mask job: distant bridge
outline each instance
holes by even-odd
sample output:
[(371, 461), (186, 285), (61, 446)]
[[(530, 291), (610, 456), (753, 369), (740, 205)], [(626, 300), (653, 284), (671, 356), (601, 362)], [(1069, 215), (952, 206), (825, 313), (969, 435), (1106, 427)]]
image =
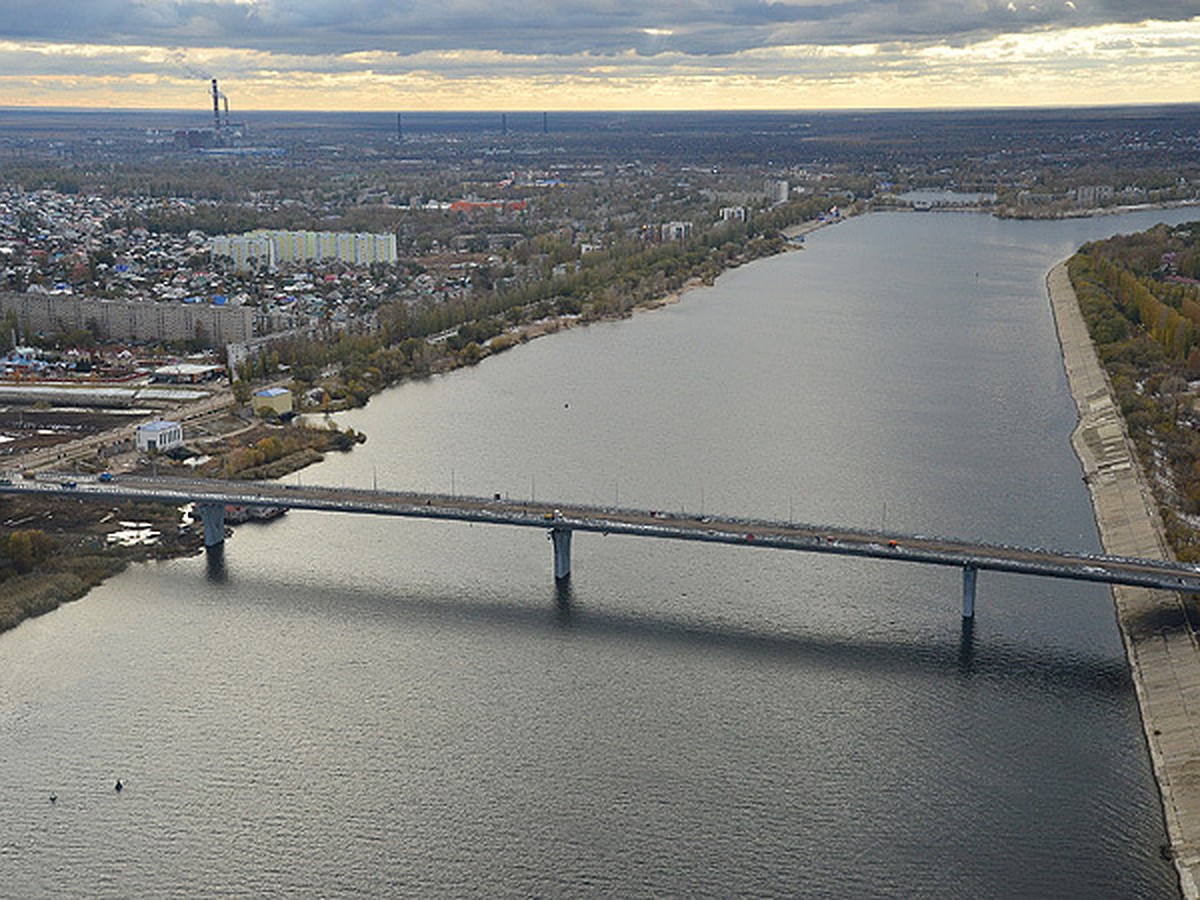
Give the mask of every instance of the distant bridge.
[(512, 501), (437, 494), (294, 485), (277, 482), (248, 482), (123, 476), (110, 480), (62, 475), (42, 475), (35, 480), (0, 481), (0, 494), (35, 494), (46, 499), (73, 498), (102, 502), (123, 500), (194, 505), (203, 524), (206, 548), (224, 543), (226, 506), (295, 509), (447, 520), (547, 529), (553, 542), (555, 579), (567, 579), (571, 572), (571, 537), (577, 531), (673, 539), (893, 560), (958, 568), (963, 572), (962, 616), (974, 617), (977, 572), (985, 570), (1112, 584), (1132, 585), (1182, 592), (1200, 592), (1200, 567), (1176, 562), (1011, 546), (925, 536), (720, 516), (707, 516), (561, 503)]

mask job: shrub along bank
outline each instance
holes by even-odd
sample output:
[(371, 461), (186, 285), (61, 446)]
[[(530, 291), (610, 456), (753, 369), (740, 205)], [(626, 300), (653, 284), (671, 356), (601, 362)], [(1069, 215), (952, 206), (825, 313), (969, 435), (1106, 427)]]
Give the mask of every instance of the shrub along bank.
[(1123, 235), (1086, 245), (1068, 262), (1068, 271), (1090, 333), (1160, 507), (1169, 540), (1180, 560), (1200, 562), (1200, 418), (1197, 414), (1195, 384), (1200, 378), (1200, 233), (1200, 223), (1172, 227), (1161, 225), (1139, 234)]

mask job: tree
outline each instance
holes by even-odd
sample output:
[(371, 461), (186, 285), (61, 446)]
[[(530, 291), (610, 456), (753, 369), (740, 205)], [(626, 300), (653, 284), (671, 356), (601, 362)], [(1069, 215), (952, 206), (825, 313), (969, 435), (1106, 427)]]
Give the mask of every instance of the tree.
[(54, 542), (43, 531), (35, 529), (15, 531), (6, 536), (0, 536), (0, 577), (7, 577), (13, 574), (26, 574), (50, 555), (54, 548)]

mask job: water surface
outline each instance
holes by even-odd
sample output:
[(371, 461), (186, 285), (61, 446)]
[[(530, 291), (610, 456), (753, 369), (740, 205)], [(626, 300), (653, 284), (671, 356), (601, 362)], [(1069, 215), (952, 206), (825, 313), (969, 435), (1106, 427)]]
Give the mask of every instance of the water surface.
[[(572, 585), (555, 590), (549, 542), (530, 530), (294, 512), (270, 525), (240, 527), (220, 563), (200, 557), (137, 566), (75, 603), (0, 636), (0, 882), (11, 896), (846, 896), (1170, 896), (1177, 887), (1158, 850), (1166, 838), (1110, 598), (1103, 588), (984, 573), (974, 628), (960, 626), (957, 571), (743, 548), (576, 535)], [(775, 517), (1088, 550), (1099, 548), (1086, 491), (1068, 441), (1074, 419), (1044, 288), (1045, 271), (1086, 239), (1191, 217), (1176, 210), (1060, 223), (1008, 222), (972, 214), (874, 215), (815, 232), (801, 250), (732, 271), (671, 307), (537, 341), (472, 368), (389, 391), (341, 420), (369, 433), (368, 443), (290, 478), (305, 482), (438, 490)]]

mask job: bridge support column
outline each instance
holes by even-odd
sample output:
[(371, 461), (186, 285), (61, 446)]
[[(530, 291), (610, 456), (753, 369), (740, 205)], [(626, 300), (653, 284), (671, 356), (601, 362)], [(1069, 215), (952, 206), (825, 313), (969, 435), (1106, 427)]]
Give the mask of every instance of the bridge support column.
[(205, 503), (196, 504), (196, 511), (203, 524), (205, 548), (209, 548), (223, 545), (225, 538), (225, 508), (223, 504)]
[(977, 568), (973, 565), (968, 565), (963, 567), (962, 610), (962, 618), (967, 619), (974, 619), (974, 613), (976, 592)]
[(554, 550), (554, 575), (557, 582), (569, 578), (571, 571), (571, 546), (572, 530), (568, 529), (555, 528), (550, 531), (550, 535)]

